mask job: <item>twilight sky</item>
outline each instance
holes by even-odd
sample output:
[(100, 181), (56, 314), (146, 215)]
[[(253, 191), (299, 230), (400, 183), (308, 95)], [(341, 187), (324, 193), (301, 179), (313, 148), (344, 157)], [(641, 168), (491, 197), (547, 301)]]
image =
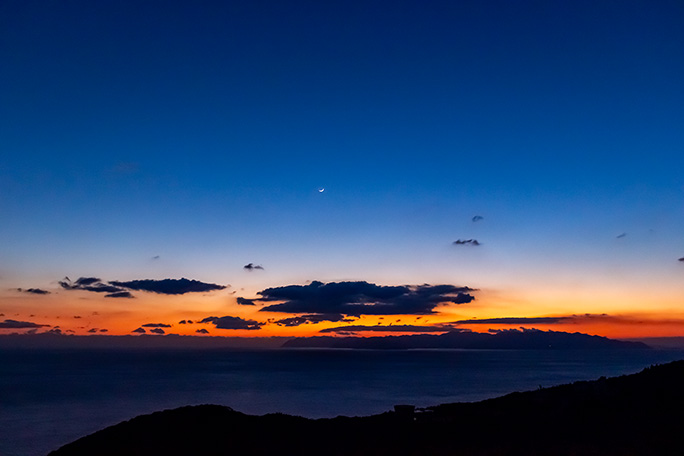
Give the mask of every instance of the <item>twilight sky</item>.
[(351, 324), (356, 335), (392, 323), (419, 332), (459, 327), (479, 331), (523, 326), (615, 336), (684, 335), (684, 4), (680, 1), (294, 1), (56, 1), (8, 0), (0, 8), (0, 333), (56, 330), (78, 334), (130, 334), (134, 331), (242, 336), (309, 335)]

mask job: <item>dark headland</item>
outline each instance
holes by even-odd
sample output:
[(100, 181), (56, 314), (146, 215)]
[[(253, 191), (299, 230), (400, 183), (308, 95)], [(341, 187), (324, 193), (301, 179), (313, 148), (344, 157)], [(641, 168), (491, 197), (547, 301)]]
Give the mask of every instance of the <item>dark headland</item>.
[(137, 417), (80, 439), (52, 452), (50, 456), (97, 455), (300, 455), (623, 455), (684, 455), (684, 360), (667, 364), (648, 367), (638, 374), (580, 382), (510, 395), (474, 403), (454, 403), (414, 410), (412, 406), (400, 406), (383, 414), (364, 417), (339, 417), (331, 419), (310, 419), (280, 414), (257, 416), (246, 415), (223, 406), (209, 405), (186, 407)]

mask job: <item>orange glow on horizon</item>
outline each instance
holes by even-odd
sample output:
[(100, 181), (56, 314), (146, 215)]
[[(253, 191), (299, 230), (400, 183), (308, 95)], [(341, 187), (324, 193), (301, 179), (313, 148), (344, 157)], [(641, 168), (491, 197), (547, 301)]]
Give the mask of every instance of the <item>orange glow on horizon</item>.
[[(680, 300), (673, 296), (659, 300), (650, 313), (636, 312), (634, 302), (639, 301), (637, 296), (622, 306), (618, 305), (623, 294), (599, 293), (602, 303), (584, 301), (582, 305), (567, 298), (542, 293), (544, 300), (533, 300), (530, 295), (484, 290), (476, 293), (476, 300), (471, 303), (454, 306), (438, 306), (434, 315), (395, 315), (351, 317), (347, 322), (326, 321), (295, 326), (285, 326), (276, 322), (296, 315), (286, 313), (260, 312), (260, 306), (238, 305), (232, 293), (218, 292), (183, 295), (166, 295), (138, 292), (133, 299), (111, 298), (83, 291), (55, 290), (45, 296), (33, 296), (11, 291), (3, 293), (0, 321), (11, 320), (47, 325), (36, 328), (0, 328), (0, 334), (23, 333), (30, 331), (45, 332), (58, 328), (65, 334), (89, 335), (93, 334), (132, 335), (134, 330), (146, 324), (163, 324), (164, 333), (190, 336), (267, 337), (301, 337), (346, 335), (331, 332), (321, 333), (323, 329), (348, 326), (383, 326), (396, 325), (431, 326), (473, 319), (492, 319), (506, 317), (517, 317), (522, 321), (514, 324), (479, 324), (461, 323), (454, 326), (479, 332), (520, 327), (569, 332), (577, 332), (614, 338), (665, 337), (684, 336), (684, 312), (677, 310)], [(216, 328), (212, 323), (199, 323), (203, 318), (229, 316), (261, 324), (258, 330)], [(433, 332), (372, 331), (368, 330), (349, 333), (362, 337), (389, 335), (439, 333)], [(553, 324), (525, 322), (525, 317), (563, 317), (567, 319)], [(147, 335), (154, 327), (145, 327)], [(207, 330), (208, 334), (198, 333), (197, 330)], [(192, 323), (180, 324), (181, 320)], [(644, 306), (642, 298), (640, 309)]]

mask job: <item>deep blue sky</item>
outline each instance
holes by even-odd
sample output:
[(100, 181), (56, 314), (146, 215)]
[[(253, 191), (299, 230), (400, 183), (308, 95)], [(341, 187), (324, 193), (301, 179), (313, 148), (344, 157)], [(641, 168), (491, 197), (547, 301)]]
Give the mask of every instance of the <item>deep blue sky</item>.
[[(309, 280), (367, 280), (379, 283), (453, 283), (494, 290), (532, 290), (542, 283), (561, 294), (584, 287), (613, 289), (612, 300), (644, 280), (643, 301), (684, 292), (682, 266), (677, 261), (684, 253), (684, 4), (679, 1), (452, 1), (448, 2), (250, 1), (210, 2), (148, 1), (21, 1), (1, 2), (0, 21), (0, 286), (46, 286), (65, 275), (130, 279), (186, 276), (253, 290)], [(457, 239), (478, 238), (483, 246), (467, 250), (450, 244)], [(266, 270), (245, 276), (242, 264), (262, 263)], [(597, 307), (595, 296), (577, 306)]]

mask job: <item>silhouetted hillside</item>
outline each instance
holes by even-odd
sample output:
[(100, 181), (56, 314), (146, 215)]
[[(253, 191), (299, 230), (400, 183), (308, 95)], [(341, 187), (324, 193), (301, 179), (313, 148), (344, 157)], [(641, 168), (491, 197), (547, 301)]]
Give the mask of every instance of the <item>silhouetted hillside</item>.
[(481, 333), (466, 331), (454, 331), (439, 335), (428, 334), (376, 337), (340, 337), (322, 336), (299, 338), (292, 339), (284, 343), (282, 347), (297, 348), (397, 349), (434, 348), (473, 349), (584, 349), (649, 348), (646, 344), (639, 342), (632, 342), (615, 340), (600, 336), (595, 336), (579, 333), (573, 333), (527, 329), (513, 329), (489, 333)]
[(226, 407), (207, 405), (175, 409), (135, 418), (78, 440), (53, 452), (51, 456), (98, 455), (275, 455), (551, 455), (558, 456), (581, 455), (682, 455), (684, 450), (680, 434), (684, 424), (684, 360), (660, 366), (653, 366), (637, 374), (587, 382), (581, 382), (523, 393), (515, 393), (481, 402), (448, 404), (413, 411), (411, 407), (397, 407), (397, 411), (368, 417), (323, 419), (315, 420), (279, 414), (260, 416), (245, 415)]

